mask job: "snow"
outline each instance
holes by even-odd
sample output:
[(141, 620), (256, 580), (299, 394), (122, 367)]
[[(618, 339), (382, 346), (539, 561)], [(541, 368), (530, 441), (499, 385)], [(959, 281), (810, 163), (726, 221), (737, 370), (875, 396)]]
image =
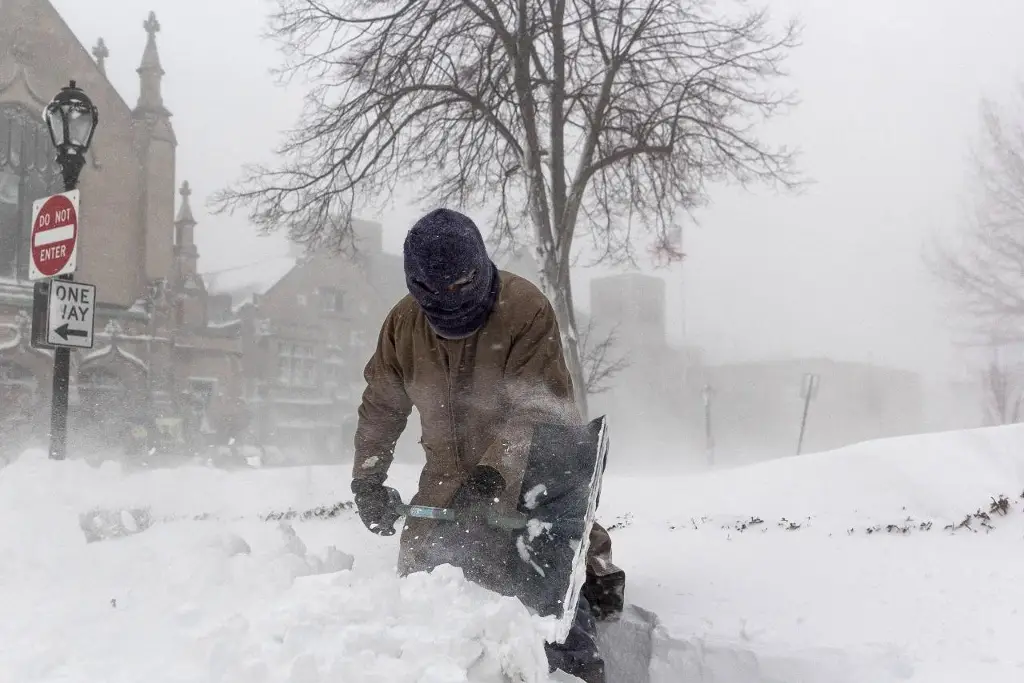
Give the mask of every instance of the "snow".
[[(661, 662), (683, 681), (825, 681), (829, 683), (958, 682), (993, 679), (1024, 680), (1024, 654), (1019, 645), (1020, 624), (1024, 623), (1024, 585), (1019, 579), (1020, 560), (1024, 555), (1024, 427), (1011, 427), (880, 441), (830, 453), (791, 458), (690, 478), (606, 478), (601, 507), (608, 524), (623, 520), (625, 527), (612, 530), (616, 561), (627, 571), (627, 599), (657, 612), (665, 633)], [(1002, 494), (1008, 497), (1008, 514), (989, 511)], [(979, 511), (992, 519), (972, 517), (970, 528), (954, 528)]]
[[(225, 514), (265, 512), (269, 504), (332, 498), (333, 486), (303, 486), (293, 472), (230, 474), (196, 468), (127, 475), (111, 465), (95, 471), (79, 461), (52, 463), (40, 452), (29, 452), (0, 474), (0, 512), (5, 520), (0, 537), (0, 599), (5, 617), (0, 624), (0, 680), (41, 681), (227, 681), (309, 683), (332, 681), (446, 683), (465, 680), (501, 683), (501, 672), (529, 683), (549, 681), (539, 630), (545, 625), (515, 600), (499, 597), (465, 581), (460, 570), (445, 566), (434, 573), (401, 579), (371, 562), (364, 566), (333, 546), (313, 553), (291, 525), (250, 519), (227, 521)], [(153, 496), (155, 513), (180, 515), (179, 521), (157, 520), (139, 533), (88, 543), (79, 526), (79, 514), (103, 502), (131, 507)], [(229, 502), (210, 496), (226, 485), (238, 494)], [(357, 529), (351, 515), (331, 523)], [(138, 526), (131, 511), (122, 511), (129, 528)], [(341, 480), (338, 468), (318, 471)], [(353, 547), (366, 548), (365, 530)], [(204, 511), (214, 515), (205, 521), (193, 519)], [(210, 479), (196, 491), (188, 487)], [(273, 496), (273, 484), (284, 487)]]
[(140, 369), (144, 371), (148, 372), (148, 365), (141, 358), (125, 350), (119, 345), (115, 343), (104, 346), (88, 353), (82, 358), (81, 364), (84, 365), (98, 360), (104, 358), (110, 354), (115, 353)]
[[(79, 460), (54, 463), (32, 450), (0, 472), (0, 606), (0, 681), (192, 681), (494, 683), (549, 680), (540, 646), (550, 624), (529, 615), (521, 604), (466, 583), (454, 567), (400, 579), (393, 574), (397, 540), (368, 534), (350, 509), (336, 504), (348, 500), (349, 466), (224, 471), (202, 466), (127, 472), (109, 463), (95, 469)], [(871, 683), (1024, 680), (1024, 653), (1019, 646), (1024, 599), (1019, 567), (1024, 548), (1024, 426), (891, 440), (701, 475), (625, 476), (629, 445), (614, 445), (601, 497), (601, 521), (612, 530), (616, 563), (627, 572), (628, 615), (602, 630), (613, 674), (608, 683)], [(117, 511), (107, 521), (124, 535), (88, 543), (82, 525), (101, 509)], [(418, 472), (413, 467), (396, 465), (390, 483), (409, 497)], [(318, 516), (297, 514), (319, 506), (328, 511)]]
[(537, 507), (540, 497), (547, 494), (547, 488), (542, 484), (537, 484), (525, 493), (523, 502), (526, 509), (533, 510)]

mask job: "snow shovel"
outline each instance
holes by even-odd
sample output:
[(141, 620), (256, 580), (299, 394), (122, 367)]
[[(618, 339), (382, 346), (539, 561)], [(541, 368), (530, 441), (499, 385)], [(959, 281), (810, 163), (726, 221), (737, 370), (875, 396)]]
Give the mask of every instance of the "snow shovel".
[[(542, 617), (553, 616), (557, 624), (555, 639), (560, 643), (567, 636), (575, 616), (581, 590), (586, 580), (586, 561), (608, 450), (607, 421), (603, 416), (582, 427), (542, 424), (535, 427), (519, 500), (518, 511), (512, 515), (488, 514), (487, 526), (512, 533), (509, 551), (514, 556), (499, 583)], [(396, 490), (389, 495), (396, 515), (454, 523), (460, 521), (459, 511), (449, 508), (404, 504)]]
[(532, 520), (526, 530), (517, 534), (516, 547), (520, 561), (514, 578), (517, 596), (540, 616), (553, 616), (557, 623), (556, 642), (563, 642), (573, 623), (582, 589), (586, 580), (588, 551), (609, 447), (607, 421), (602, 415), (581, 428), (556, 425), (537, 425), (534, 431), (530, 454), (523, 482), (520, 509)]

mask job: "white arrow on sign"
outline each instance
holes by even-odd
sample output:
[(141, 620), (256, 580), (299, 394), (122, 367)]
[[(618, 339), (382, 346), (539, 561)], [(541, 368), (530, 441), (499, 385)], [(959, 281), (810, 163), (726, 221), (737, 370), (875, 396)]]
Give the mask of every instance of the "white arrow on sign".
[(47, 334), (47, 343), (56, 346), (83, 348), (92, 348), (94, 332), (94, 313), (96, 302), (96, 286), (89, 284), (55, 279), (49, 282)]

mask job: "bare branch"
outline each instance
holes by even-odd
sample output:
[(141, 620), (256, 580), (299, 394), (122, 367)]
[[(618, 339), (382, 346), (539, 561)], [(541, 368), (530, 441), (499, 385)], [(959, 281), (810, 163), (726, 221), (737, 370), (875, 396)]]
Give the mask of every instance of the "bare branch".
[(575, 381), (584, 384), (569, 273), (584, 244), (603, 262), (633, 262), (641, 239), (654, 243), (654, 253), (678, 260), (681, 250), (667, 247), (683, 221), (706, 202), (711, 182), (764, 182), (787, 189), (798, 185), (792, 152), (761, 141), (756, 128), (794, 103), (792, 95), (771, 87), (784, 76), (783, 61), (799, 39), (795, 23), (773, 30), (766, 10), (749, 9), (743, 0), (426, 0), (279, 0), (269, 34), (280, 43), (284, 59), (279, 76), (312, 82), (301, 118), (277, 149), (274, 166), (247, 168), (239, 183), (213, 198), (214, 211), (246, 210), (252, 223), (264, 232), (285, 230), (294, 241), (353, 251), (352, 212), (374, 209), (400, 186), (418, 188), (421, 201), (492, 211), (496, 241), (529, 243), (537, 252), (545, 291), (551, 296), (562, 328)]
[(622, 371), (629, 367), (630, 363), (626, 354), (613, 354), (614, 350), (619, 341), (618, 334), (618, 326), (614, 327), (609, 333), (602, 338), (597, 338), (593, 320), (589, 320), (585, 328), (581, 331), (579, 340), (588, 396), (604, 393), (612, 388), (612, 379)]
[(1024, 340), (1024, 125), (1020, 116), (1024, 98), (1023, 83), (1017, 107), (1003, 111), (992, 101), (984, 100), (981, 107), (982, 140), (974, 152), (975, 183), (973, 190), (973, 211), (963, 223), (957, 244), (940, 246), (931, 260), (932, 269), (949, 286), (966, 334), (982, 342), (994, 340), (1003, 342)]

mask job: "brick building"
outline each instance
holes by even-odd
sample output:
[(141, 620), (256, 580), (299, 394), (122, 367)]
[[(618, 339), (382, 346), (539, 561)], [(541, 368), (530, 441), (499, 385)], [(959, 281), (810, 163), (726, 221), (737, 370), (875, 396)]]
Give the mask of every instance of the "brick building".
[(303, 255), (296, 253), (242, 270), (206, 276), (222, 307), (218, 316), (239, 328), (243, 343), (244, 395), (253, 421), (245, 438), (253, 443), (270, 448), (269, 461), (277, 456), (290, 463), (336, 460), (350, 452), (356, 412), (363, 388), (362, 368), (375, 347), (380, 324), (391, 307), (406, 293), (401, 257), (382, 250), (382, 225), (357, 219), (352, 225), (357, 237), (357, 255), (353, 258), (323, 254)]
[(162, 70), (157, 45), (158, 22), (152, 12), (144, 25), (148, 38), (140, 63), (138, 96), (133, 107), (110, 83), (103, 68), (107, 53), (101, 40), (91, 57), (50, 3), (43, 0), (5, 0), (0, 3), (0, 407), (1, 448), (15, 451), (47, 437), (53, 351), (32, 348), (29, 341), (32, 283), (27, 280), (28, 238), (32, 201), (62, 189), (52, 146), (40, 113), (51, 97), (73, 78), (100, 109), (100, 123), (80, 179), (81, 200), (78, 280), (97, 285), (96, 344), (92, 350), (72, 352), (70, 403), (70, 452), (123, 446), (130, 433), (197, 435), (236, 431), (244, 414), (240, 405), (241, 344), (238, 324), (208, 324), (208, 295), (196, 269), (198, 255), (193, 239), (196, 223), (189, 205), (190, 188), (184, 182), (177, 191), (175, 158), (177, 139), (161, 93)]

